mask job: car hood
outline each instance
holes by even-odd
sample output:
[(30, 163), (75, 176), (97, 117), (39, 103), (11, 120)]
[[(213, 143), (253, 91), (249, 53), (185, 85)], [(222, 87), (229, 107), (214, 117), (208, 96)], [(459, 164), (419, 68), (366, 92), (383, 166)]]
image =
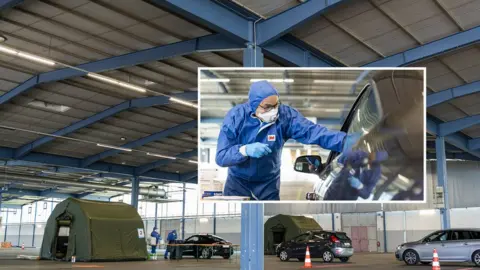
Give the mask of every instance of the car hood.
[(417, 245), (421, 243), (421, 241), (412, 241), (414, 242), (409, 242), (401, 244), (401, 246), (410, 246)]

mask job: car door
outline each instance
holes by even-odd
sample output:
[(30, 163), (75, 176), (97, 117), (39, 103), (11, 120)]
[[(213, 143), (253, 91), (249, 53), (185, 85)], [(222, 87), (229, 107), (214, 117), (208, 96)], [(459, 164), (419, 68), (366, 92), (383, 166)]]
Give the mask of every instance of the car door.
[(445, 258), (450, 261), (468, 261), (471, 255), (470, 248), (469, 244), (471, 243), (471, 235), (469, 231), (465, 230), (455, 230), (450, 232), (449, 239), (444, 243), (445, 251)]
[(188, 238), (187, 238), (184, 243), (186, 246), (183, 247), (183, 254), (192, 256), (195, 255), (195, 248), (194, 244), (195, 244), (199, 241), (199, 237), (197, 236), (192, 236)]
[(322, 257), (323, 253), (327, 248), (331, 234), (327, 232), (317, 232), (312, 235), (312, 239), (309, 242), (309, 246), (310, 252), (312, 256), (317, 258)]
[(309, 234), (302, 234), (295, 238), (293, 243), (292, 244), (292, 257), (300, 258), (305, 257), (306, 249), (306, 245), (308, 240)]
[(439, 256), (441, 254), (445, 255), (445, 247), (444, 243), (448, 240), (448, 231), (438, 231), (428, 236), (424, 239), (422, 244), (417, 247), (416, 249), (420, 257), (420, 261), (432, 261), (433, 257), (433, 250), (436, 249), (440, 260), (446, 260), (446, 257)]

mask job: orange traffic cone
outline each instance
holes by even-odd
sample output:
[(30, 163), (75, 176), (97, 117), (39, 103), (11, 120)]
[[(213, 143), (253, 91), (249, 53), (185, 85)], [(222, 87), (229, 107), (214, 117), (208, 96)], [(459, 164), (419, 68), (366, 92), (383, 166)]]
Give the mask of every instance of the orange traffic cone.
[(433, 251), (433, 253), (432, 270), (440, 270), (440, 266), (438, 254), (435, 248)]
[(304, 268), (312, 268), (312, 265), (310, 256), (309, 247), (307, 246), (305, 258)]
[(23, 242), (21, 247), (23, 251), (25, 247), (24, 248), (24, 244)]

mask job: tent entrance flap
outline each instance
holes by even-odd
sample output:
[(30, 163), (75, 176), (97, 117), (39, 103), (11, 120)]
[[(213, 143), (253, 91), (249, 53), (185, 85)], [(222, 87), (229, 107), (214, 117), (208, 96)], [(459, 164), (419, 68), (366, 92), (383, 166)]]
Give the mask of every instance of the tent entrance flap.
[(62, 260), (66, 259), (69, 243), (71, 223), (71, 217), (67, 216), (65, 216), (58, 220), (57, 221), (57, 230), (56, 230), (54, 250), (53, 254), (55, 254), (55, 258), (58, 259)]

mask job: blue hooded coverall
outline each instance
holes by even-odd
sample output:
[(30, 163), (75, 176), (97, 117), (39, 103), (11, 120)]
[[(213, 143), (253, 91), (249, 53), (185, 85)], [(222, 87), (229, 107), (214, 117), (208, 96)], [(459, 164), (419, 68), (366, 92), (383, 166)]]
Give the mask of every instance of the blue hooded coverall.
[(156, 248), (161, 238), (160, 234), (157, 231), (156, 233), (157, 227), (154, 227), (154, 228), (151, 234), (151, 237), (156, 239), (156, 243), (155, 247), (153, 244), (151, 247), (151, 253), (154, 254), (156, 253)]
[[(167, 237), (167, 243), (169, 244), (173, 244), (176, 239), (177, 239), (177, 235), (176, 230), (174, 230), (170, 232)], [(164, 257), (166, 259), (168, 258), (169, 246), (167, 246)]]
[[(222, 167), (229, 167), (227, 179), (224, 189), (224, 196), (247, 196), (254, 200), (279, 200), (281, 157), (282, 148), (288, 139), (294, 139), (305, 144), (316, 144), (325, 149), (341, 152), (345, 136), (345, 132), (330, 131), (326, 128), (310, 121), (300, 114), (297, 110), (285, 105), (280, 105), (278, 111), (278, 117), (275, 122), (265, 123), (255, 116), (255, 112), (260, 103), (267, 97), (278, 94), (275, 88), (265, 80), (251, 84), (249, 95), (249, 102), (235, 106), (227, 113), (220, 132), (217, 146), (216, 163)], [(242, 155), (239, 151), (240, 147), (257, 142), (267, 144), (273, 152), (260, 158), (253, 158)]]

